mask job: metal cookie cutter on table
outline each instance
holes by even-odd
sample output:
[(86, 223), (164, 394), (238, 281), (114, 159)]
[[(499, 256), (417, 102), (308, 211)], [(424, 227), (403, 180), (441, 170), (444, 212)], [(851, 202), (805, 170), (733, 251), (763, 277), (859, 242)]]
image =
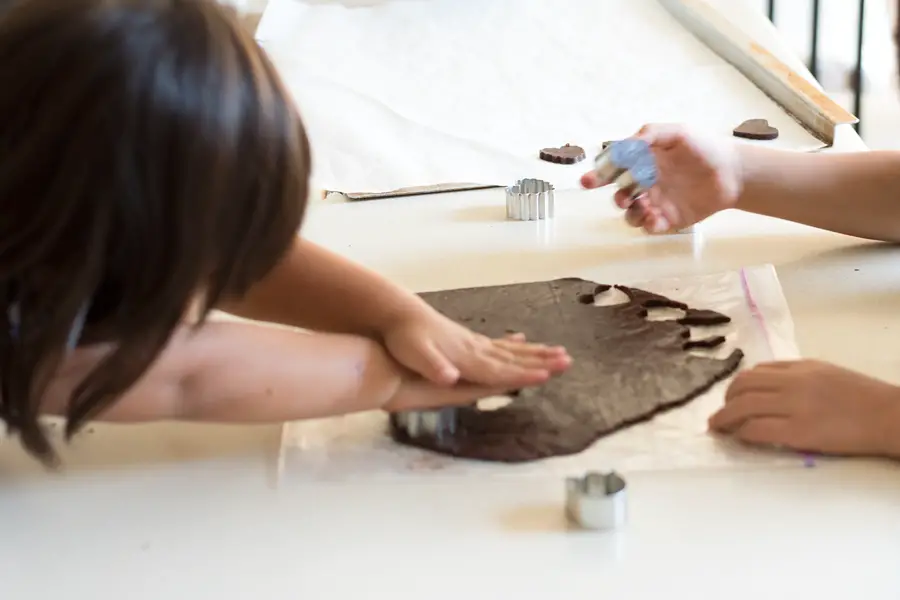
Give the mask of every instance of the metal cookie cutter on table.
[(551, 183), (541, 180), (528, 178), (519, 180), (514, 184), (506, 188), (506, 211), (508, 219), (527, 221), (552, 219), (554, 215), (554, 188)]
[(600, 530), (611, 530), (620, 528), (626, 521), (626, 484), (624, 478), (615, 472), (604, 473), (596, 472), (588, 472), (584, 477), (571, 477), (566, 479), (566, 514), (570, 521), (585, 529)]
[[(630, 138), (609, 143), (594, 159), (594, 169), (602, 179), (612, 182), (620, 189), (629, 191), (633, 197), (643, 194), (657, 183), (657, 169), (654, 157), (648, 143), (642, 139)], [(693, 233), (693, 226), (678, 231), (675, 233)]]
[(456, 408), (450, 407), (432, 410), (408, 411), (394, 414), (392, 418), (395, 426), (405, 431), (410, 438), (415, 438), (426, 435), (435, 437), (441, 442), (456, 432), (457, 415)]

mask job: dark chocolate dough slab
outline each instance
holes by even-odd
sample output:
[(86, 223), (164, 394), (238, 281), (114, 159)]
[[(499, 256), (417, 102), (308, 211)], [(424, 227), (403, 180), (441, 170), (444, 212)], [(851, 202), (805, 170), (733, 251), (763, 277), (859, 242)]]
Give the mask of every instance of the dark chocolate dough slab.
[(472, 459), (515, 463), (579, 453), (605, 435), (690, 401), (736, 370), (744, 354), (736, 349), (725, 360), (693, 355), (684, 348), (690, 333), (686, 326), (675, 321), (646, 320), (648, 308), (667, 307), (691, 311), (685, 304), (641, 290), (618, 286), (630, 299), (628, 303), (610, 306), (594, 306), (593, 296), (607, 292), (611, 287), (573, 278), (551, 281), (424, 293), (421, 297), (445, 315), (491, 337), (501, 337), (510, 331), (523, 332), (532, 340), (566, 346), (575, 361), (570, 370), (540, 387), (520, 390), (509, 405), (492, 411), (480, 411), (476, 406), (459, 408), (456, 434), (439, 440), (430, 436), (408, 437), (392, 418), (391, 433), (396, 441), (441, 453)]

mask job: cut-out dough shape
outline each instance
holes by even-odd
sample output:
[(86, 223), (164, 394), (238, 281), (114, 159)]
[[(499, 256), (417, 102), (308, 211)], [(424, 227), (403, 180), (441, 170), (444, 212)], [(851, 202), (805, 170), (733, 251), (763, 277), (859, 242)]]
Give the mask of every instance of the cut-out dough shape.
[(438, 438), (430, 436), (408, 437), (392, 418), (391, 434), (396, 441), (441, 453), (472, 459), (516, 463), (581, 452), (600, 438), (626, 426), (652, 418), (655, 414), (687, 403), (736, 370), (744, 354), (736, 349), (725, 359), (693, 355), (684, 348), (691, 333), (686, 325), (673, 321), (652, 321), (645, 319), (648, 309), (658, 307), (692, 310), (684, 304), (659, 295), (632, 288), (615, 286), (629, 297), (629, 303), (598, 307), (585, 299), (608, 291), (611, 287), (571, 277), (552, 281), (424, 293), (421, 297), (449, 318), (470, 324), (476, 331), (492, 337), (501, 337), (509, 330), (524, 332), (530, 340), (565, 345), (574, 360), (572, 368), (540, 387), (520, 390), (509, 405), (492, 411), (479, 411), (476, 406), (459, 408), (455, 435)]
[(727, 316), (712, 310), (694, 309), (688, 309), (683, 317), (678, 320), (679, 324), (693, 326), (713, 326), (726, 324), (730, 322), (730, 318)]
[(563, 146), (555, 148), (545, 148), (540, 151), (539, 156), (540, 159), (548, 162), (563, 164), (575, 164), (585, 159), (585, 152), (583, 148), (567, 144)]
[(779, 134), (779, 130), (771, 126), (766, 119), (750, 119), (745, 121), (733, 130), (733, 134), (735, 137), (754, 140), (759, 140), (770, 141), (778, 138)]

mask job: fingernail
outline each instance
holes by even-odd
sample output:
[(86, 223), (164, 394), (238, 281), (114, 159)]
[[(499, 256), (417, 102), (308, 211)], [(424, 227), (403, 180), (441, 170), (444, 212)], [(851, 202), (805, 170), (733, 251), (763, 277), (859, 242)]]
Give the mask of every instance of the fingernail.
[(653, 221), (651, 225), (651, 229), (652, 233), (665, 233), (670, 229), (670, 225), (667, 219), (663, 217), (658, 217)]

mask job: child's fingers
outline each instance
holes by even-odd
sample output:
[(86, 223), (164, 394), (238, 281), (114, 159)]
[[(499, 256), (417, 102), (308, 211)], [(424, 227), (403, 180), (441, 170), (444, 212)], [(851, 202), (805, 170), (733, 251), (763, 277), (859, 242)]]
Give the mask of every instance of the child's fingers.
[(423, 377), (439, 385), (451, 385), (457, 382), (460, 376), (460, 372), (446, 357), (437, 347), (429, 343), (423, 345), (414, 363), (406, 365)]
[(628, 208), (625, 214), (625, 220), (631, 227), (639, 228), (643, 227), (647, 216), (647, 212), (644, 206), (640, 203), (637, 202)]
[(757, 395), (763, 393), (777, 393), (781, 388), (781, 384), (778, 379), (771, 377), (766, 371), (761, 369), (757, 367), (739, 372), (733, 379), (731, 383), (726, 390), (725, 395), (725, 400), (726, 404), (747, 395)]
[(524, 334), (521, 338), (517, 339), (506, 338), (492, 341), (495, 347), (522, 356), (552, 357), (567, 353), (564, 346), (552, 346), (535, 343), (524, 343)]
[(542, 366), (528, 366), (512, 363), (498, 364), (478, 383), (490, 386), (499, 386), (507, 389), (524, 387), (543, 384), (552, 376), (551, 370)]
[(671, 223), (658, 209), (652, 208), (646, 211), (646, 216), (644, 220), (643, 226), (647, 233), (654, 234), (661, 234), (669, 232), (671, 229)]
[(583, 175), (581, 179), (581, 185), (586, 189), (593, 189), (605, 186), (609, 183), (600, 177), (594, 170)]
[(511, 366), (527, 369), (549, 370), (557, 372), (567, 369), (571, 364), (571, 358), (563, 347), (552, 348), (535, 344), (523, 345), (525, 344), (511, 345), (499, 341), (486, 353), (489, 359), (495, 361), (504, 367)]
[(633, 227), (643, 228), (648, 233), (653, 234), (664, 233), (670, 230), (672, 223), (665, 215), (657, 203), (655, 203), (649, 194), (645, 194), (637, 199), (626, 213), (626, 221)]
[(497, 368), (511, 373), (515, 370), (527, 370), (560, 372), (565, 370), (572, 364), (572, 359), (566, 354), (562, 354), (546, 356), (536, 355), (516, 355), (513, 353), (504, 353), (496, 352), (489, 359), (496, 362)]
[(747, 444), (783, 448), (790, 448), (796, 450), (812, 450), (813, 445), (808, 442), (804, 431), (798, 427), (796, 422), (789, 419), (776, 417), (765, 417), (751, 420), (746, 422), (733, 434), (736, 439)]
[(728, 433), (735, 432), (749, 422), (756, 419), (772, 417), (786, 418), (794, 414), (792, 402), (786, 401), (782, 394), (764, 393), (751, 394), (728, 403), (709, 419), (709, 427), (717, 432)]
[(469, 363), (463, 366), (464, 379), (474, 384), (490, 386), (500, 386), (512, 388), (543, 383), (551, 376), (551, 372), (556, 372), (566, 369), (570, 360), (566, 355), (555, 358), (550, 358), (535, 356), (524, 358), (499, 348), (492, 348), (483, 353), (475, 354)]
[(614, 201), (617, 207), (621, 209), (626, 210), (634, 204), (635, 200), (632, 195), (628, 190), (617, 190), (614, 196)]

